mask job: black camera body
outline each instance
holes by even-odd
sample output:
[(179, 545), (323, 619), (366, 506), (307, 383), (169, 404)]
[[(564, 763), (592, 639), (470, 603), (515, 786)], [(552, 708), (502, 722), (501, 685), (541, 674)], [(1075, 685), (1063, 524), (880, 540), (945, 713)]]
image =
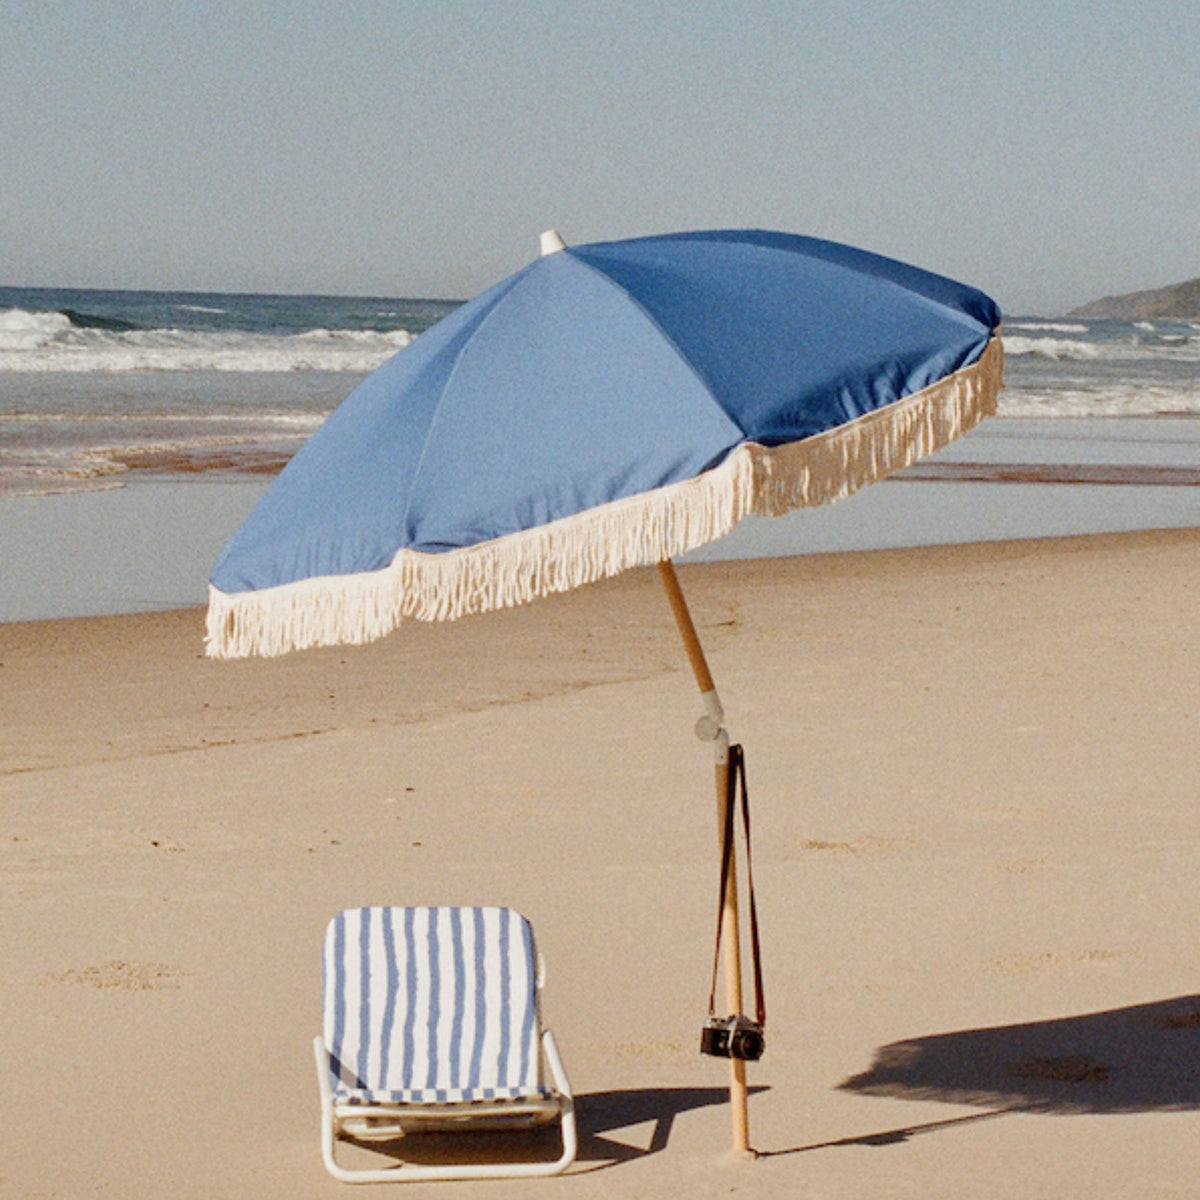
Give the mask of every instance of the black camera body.
[(765, 1038), (763, 1026), (742, 1015), (735, 1015), (723, 1018), (710, 1017), (702, 1028), (700, 1050), (707, 1056), (753, 1061), (759, 1060), (764, 1052)]

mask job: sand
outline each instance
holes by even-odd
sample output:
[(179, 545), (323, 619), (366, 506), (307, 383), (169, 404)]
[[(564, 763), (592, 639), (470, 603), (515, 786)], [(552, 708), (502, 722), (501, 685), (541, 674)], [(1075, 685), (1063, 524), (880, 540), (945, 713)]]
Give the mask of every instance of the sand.
[(1138, 1198), (1192, 1193), (1200, 1090), (1200, 927), (1194, 895), (1200, 852), (1200, 529), (690, 566), (680, 570), (737, 738), (747, 746), (769, 1011), (767, 1056), (750, 1070), (753, 1163), (729, 1158), (723, 1067), (694, 1050), (707, 995), (717, 881), (710, 759), (690, 731), (700, 707), (653, 570), (511, 612), (404, 630), (373, 646), (229, 665), (202, 658), (200, 611), (0, 625), (0, 1060), (4, 1065), (0, 1197), (288, 1198), (346, 1195), (320, 1165), (312, 1038), (319, 1028), (319, 949), (325, 923), (339, 908), (366, 903), (509, 903), (531, 917), (549, 968), (545, 1006), (578, 1098), (582, 1150), (572, 1173), (559, 1180), (474, 1185), (480, 1194), (594, 1197), (753, 1196)]

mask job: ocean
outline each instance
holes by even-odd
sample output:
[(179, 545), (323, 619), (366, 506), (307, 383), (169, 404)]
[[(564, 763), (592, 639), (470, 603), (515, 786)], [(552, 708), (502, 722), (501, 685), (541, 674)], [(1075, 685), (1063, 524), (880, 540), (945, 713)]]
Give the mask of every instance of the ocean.
[[(457, 305), (446, 300), (0, 288), (0, 620), (200, 604), (211, 559), (277, 470), (360, 380)], [(1129, 322), (1011, 317), (1003, 321), (1006, 369), (998, 416), (923, 465), (820, 513), (755, 523), (706, 556), (777, 553), (1200, 523), (1200, 322)], [(137, 553), (154, 543), (156, 582), (148, 586)], [(162, 574), (164, 556), (179, 568)]]
[(363, 377), (456, 306), (453, 302), (331, 297), (0, 289), (0, 496), (38, 495), (123, 486), (150, 475), (210, 473), (270, 473), (277, 469)]

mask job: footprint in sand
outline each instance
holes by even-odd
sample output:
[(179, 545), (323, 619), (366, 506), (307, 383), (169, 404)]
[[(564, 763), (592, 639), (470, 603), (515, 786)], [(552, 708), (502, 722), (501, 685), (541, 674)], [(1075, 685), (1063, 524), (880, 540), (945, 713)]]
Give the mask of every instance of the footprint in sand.
[(59, 973), (49, 973), (41, 978), (41, 985), (72, 984), (106, 990), (140, 991), (178, 989), (186, 972), (179, 968), (168, 964), (148, 962), (131, 962), (113, 960), (103, 964), (70, 969)]
[(1103, 1082), (1109, 1079), (1111, 1071), (1109, 1066), (1078, 1055), (1070, 1055), (1062, 1057), (1043, 1058), (1017, 1063), (1007, 1064), (1005, 1070), (1009, 1077), (1069, 1083)]
[(799, 850), (808, 853), (817, 853), (833, 856), (900, 853), (914, 849), (918, 843), (913, 839), (904, 837), (896, 838), (865, 836), (859, 838), (844, 840), (826, 840), (812, 839), (799, 843)]
[(1002, 861), (996, 864), (998, 870), (1006, 874), (1021, 875), (1044, 871), (1049, 869), (1050, 864), (1043, 858), (1026, 859)]
[(1046, 952), (1035, 954), (1022, 954), (1006, 956), (992, 961), (989, 965), (993, 971), (1007, 975), (1022, 975), (1074, 966), (1088, 966), (1106, 964), (1134, 955), (1136, 951), (1094, 949), (1061, 953)]
[(625, 1063), (636, 1062), (640, 1063), (673, 1064), (681, 1062), (693, 1062), (695, 1055), (695, 1047), (690, 1043), (685, 1045), (680, 1039), (660, 1038), (649, 1038), (639, 1041), (617, 1043), (608, 1048), (606, 1056), (608, 1062)]
[(1200, 1010), (1161, 1017), (1155, 1022), (1159, 1028), (1167, 1030), (1177, 1030), (1200, 1029)]

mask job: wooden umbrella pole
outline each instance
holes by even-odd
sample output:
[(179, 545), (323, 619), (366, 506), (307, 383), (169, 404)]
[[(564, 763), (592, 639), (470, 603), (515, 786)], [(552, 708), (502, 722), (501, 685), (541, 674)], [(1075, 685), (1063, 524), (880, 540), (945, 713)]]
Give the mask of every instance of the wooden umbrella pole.
[[(723, 713), (712, 676), (673, 565), (668, 559), (657, 565), (706, 710), (697, 725), (697, 735), (714, 744), (718, 826), (719, 837), (723, 840), (728, 799), (729, 737), (723, 725)], [(731, 860), (723, 902), (721, 957), (724, 963), (726, 1002), (730, 1014), (742, 1012), (742, 994), (738, 896), (735, 865)], [(743, 1156), (750, 1155), (745, 1061), (730, 1058), (730, 1093), (733, 1152)]]

